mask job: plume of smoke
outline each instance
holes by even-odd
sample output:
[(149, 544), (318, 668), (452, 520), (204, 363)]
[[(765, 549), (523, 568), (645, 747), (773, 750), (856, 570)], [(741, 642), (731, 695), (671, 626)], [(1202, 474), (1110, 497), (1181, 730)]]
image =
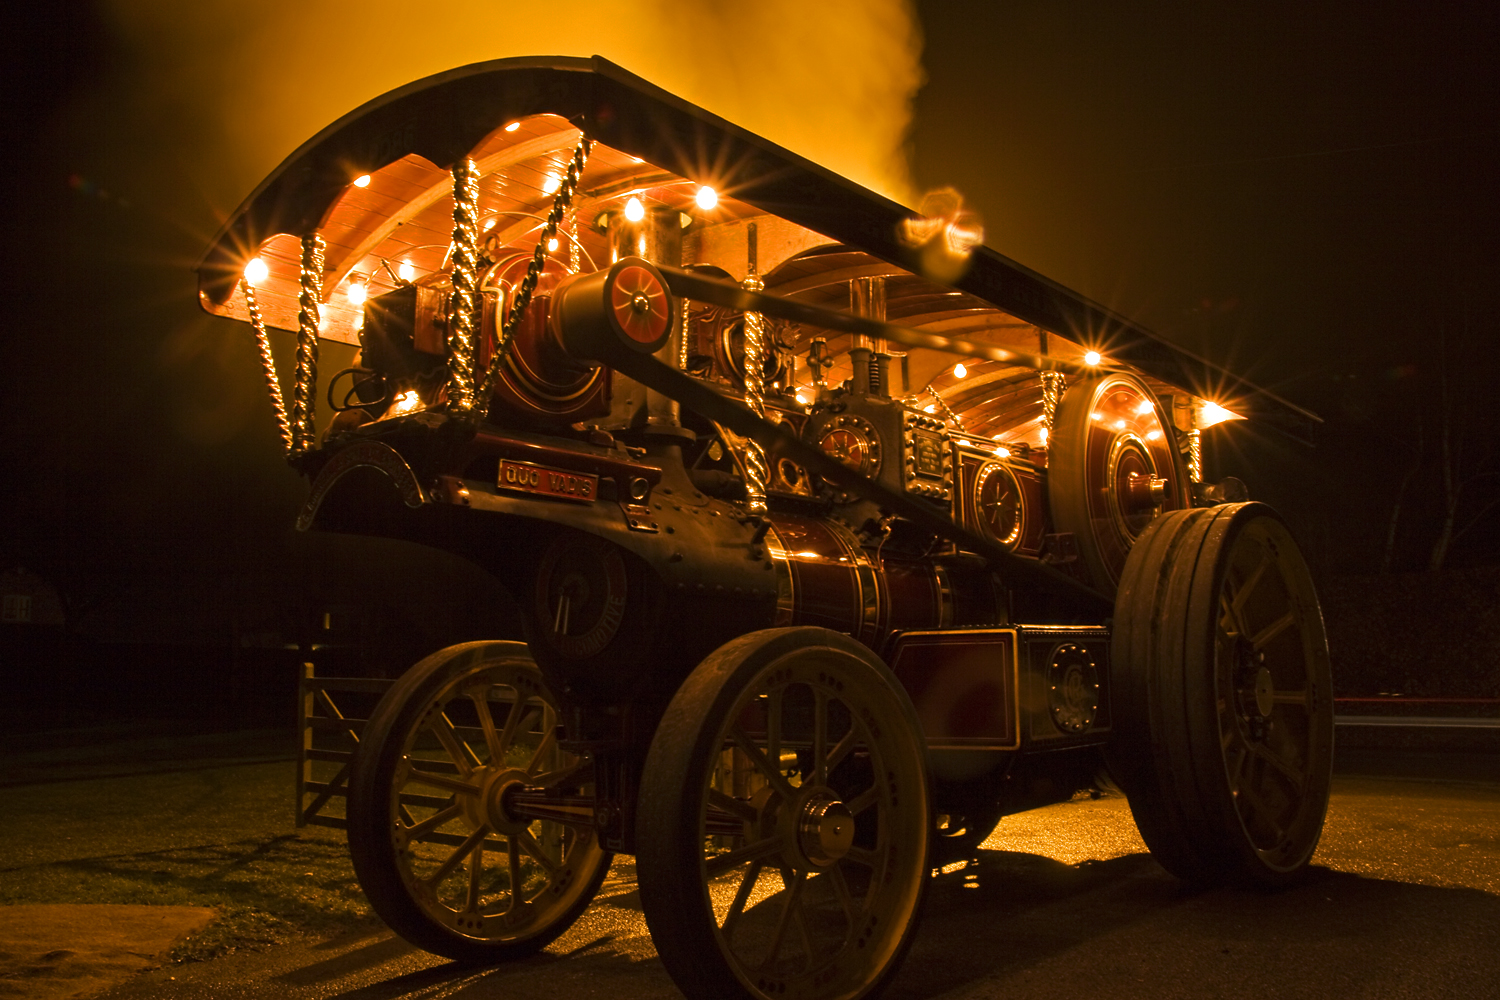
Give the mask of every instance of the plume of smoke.
[(183, 148), (161, 152), (177, 156), (220, 209), (232, 204), (306, 138), (362, 102), (417, 78), (467, 63), (515, 55), (603, 55), (664, 88), (897, 200), (911, 202), (905, 147), (913, 97), (922, 83), (920, 30), (909, 0), (760, 0), (753, 4), (724, 4), (715, 0), (578, 0), (564, 5), (463, 0), (432, 6), (377, 0), (354, 4), (314, 0), (268, 0), (251, 6), (223, 0), (111, 0), (111, 16), (141, 75), (123, 116), (156, 122)]

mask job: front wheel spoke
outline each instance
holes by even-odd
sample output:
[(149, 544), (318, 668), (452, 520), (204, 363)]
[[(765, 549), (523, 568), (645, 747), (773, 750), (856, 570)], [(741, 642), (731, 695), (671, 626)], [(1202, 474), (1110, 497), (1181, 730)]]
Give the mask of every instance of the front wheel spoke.
[(1251, 639), (1251, 645), (1256, 651), (1260, 651), (1274, 638), (1295, 622), (1296, 618), (1294, 611), (1289, 611), (1280, 618), (1265, 627)]
[(781, 868), (782, 881), (786, 887), (786, 897), (763, 967), (769, 968), (780, 953), (788, 928), (797, 909), (804, 883), (803, 874), (799, 872), (795, 874), (786, 868)]
[(1273, 560), (1268, 553), (1253, 572), (1240, 584), (1232, 602), (1232, 608), (1237, 621), (1248, 599), (1260, 582), (1266, 571), (1271, 565)]
[(466, 857), (479, 848), (490, 831), (487, 825), (482, 825), (473, 831), (425, 881), (429, 887), (435, 889)]
[(857, 730), (851, 725), (850, 729), (843, 736), (828, 755), (826, 763), (825, 774), (836, 768), (851, 751), (857, 741)]
[(1225, 760), (1228, 783), (1231, 792), (1238, 794), (1241, 778), (1249, 753), (1247, 744), (1237, 735), (1231, 734), (1231, 738), (1225, 749)]
[(813, 785), (825, 785), (827, 780), (827, 763), (826, 758), (828, 699), (826, 693), (819, 691), (815, 693), (814, 722), (813, 757), (814, 766)]
[(1273, 703), (1279, 705), (1286, 705), (1299, 707), (1310, 711), (1309, 692), (1305, 689), (1297, 691), (1276, 691), (1273, 697)]
[(463, 807), (455, 803), (442, 809), (423, 820), (405, 828), (403, 832), (408, 840), (416, 840), (422, 837), (448, 822), (463, 815)]
[(1296, 789), (1300, 790), (1306, 777), (1292, 765), (1279, 756), (1263, 746), (1251, 745), (1250, 752), (1257, 758), (1264, 761), (1290, 781)]
[(743, 800), (735, 798), (717, 789), (711, 788), (709, 792), (709, 801), (711, 805), (748, 823), (756, 823), (760, 817), (759, 812), (749, 803)]
[[(1247, 780), (1241, 782), (1236, 789), (1236, 797), (1249, 806), (1249, 811), (1270, 822), (1272, 815), (1272, 811), (1253, 780), (1249, 780), (1250, 776), (1247, 776)], [(1247, 751), (1246, 757), (1251, 756)], [(1242, 809), (1242, 813), (1246, 811)]]
[(1238, 618), (1238, 614), (1234, 604), (1227, 593), (1221, 593), (1220, 598), (1221, 612), (1219, 624), (1225, 635), (1231, 639), (1242, 632)]
[(477, 795), (480, 790), (477, 785), (459, 778), (411, 767), (407, 773), (407, 780), (419, 784), (440, 788), (460, 794), (471, 795)]
[(836, 895), (842, 908), (851, 931), (856, 925), (858, 908), (853, 897), (847, 881), (840, 867), (836, 864), (828, 870), (826, 875), (831, 881)]
[(729, 737), (745, 754), (771, 785), (787, 799), (791, 799), (794, 793), (786, 778), (759, 747), (754, 744), (738, 727), (733, 727), (729, 732)]
[(879, 867), (880, 855), (875, 851), (859, 847), (850, 847), (844, 855), (845, 859), (852, 861), (873, 871)]
[(767, 695), (767, 744), (766, 757), (775, 766), (780, 774), (780, 755), (782, 739), (782, 709), (783, 691), (779, 689)]
[(761, 872), (764, 867), (764, 860), (755, 860), (751, 865), (739, 886), (724, 919), (721, 930), (726, 940), (730, 940)]
[(880, 796), (880, 790), (878, 786), (873, 786), (846, 803), (851, 815), (857, 815), (876, 803)]
[(704, 863), (705, 871), (709, 878), (714, 878), (749, 862), (758, 862), (777, 852), (780, 846), (780, 839), (773, 837), (733, 849), (725, 853), (706, 859)]

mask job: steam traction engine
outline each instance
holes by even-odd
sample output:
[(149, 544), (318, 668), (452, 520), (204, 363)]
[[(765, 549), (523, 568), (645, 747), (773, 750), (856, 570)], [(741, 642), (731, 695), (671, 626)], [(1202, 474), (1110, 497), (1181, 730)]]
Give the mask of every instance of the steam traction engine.
[[(496, 961), (540, 950), (585, 910), (616, 852), (634, 852), (644, 911), (665, 966), (687, 996), (858, 998), (884, 985), (906, 951), (930, 868), (977, 846), (1003, 814), (1067, 798), (1109, 772), (1126, 793), (1145, 840), (1164, 866), (1184, 879), (1277, 885), (1304, 870), (1322, 829), (1333, 729), (1326, 644), (1309, 573), (1282, 521), (1235, 482), (1205, 483), (1199, 445), (1210, 384), (1237, 413), (1295, 429), (1315, 418), (986, 249), (954, 198), (940, 194), (914, 214), (597, 59), (518, 59), (466, 67), (401, 88), (341, 119), (297, 150), (236, 213), (199, 268), (204, 308), (255, 325), (290, 459), (313, 483), (298, 527), (408, 538), (464, 555), (506, 584), (523, 614), (526, 642), (475, 642), (435, 652), (400, 677), (365, 728), (350, 782), (348, 843), (374, 909), (412, 943), (459, 960)], [(337, 416), (319, 434), (313, 420), (319, 338), (360, 345), (356, 365), (324, 382)], [(298, 330), (297, 373), (283, 410), (265, 326)]]

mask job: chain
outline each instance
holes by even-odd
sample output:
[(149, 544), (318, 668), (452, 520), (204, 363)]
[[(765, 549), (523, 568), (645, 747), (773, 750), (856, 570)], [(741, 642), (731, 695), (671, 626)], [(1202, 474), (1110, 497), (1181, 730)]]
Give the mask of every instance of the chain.
[(947, 402), (930, 383), (924, 388), (933, 397), (946, 420), (951, 422), (961, 431), (966, 431), (962, 418)]
[(474, 320), (478, 302), (477, 282), (478, 254), (478, 169), (474, 161), (466, 157), (456, 163), (452, 169), (454, 206), (452, 238), (453, 248), (452, 288), (447, 311), (449, 367), (448, 394), (450, 407), (457, 413), (466, 414), (474, 410), (475, 360)]
[[(766, 344), (766, 330), (764, 318), (757, 312), (748, 311), (743, 314), (744, 378), (747, 405), (761, 420), (765, 419), (764, 398), (765, 394), (764, 367)], [(767, 513), (766, 488), (769, 477), (769, 467), (763, 448), (755, 440), (747, 440), (745, 454), (747, 501), (747, 511), (754, 516)], [(752, 271), (741, 284), (744, 288), (753, 292), (761, 292), (765, 286), (763, 280)]]
[(301, 243), (299, 310), (299, 325), (295, 377), (290, 421), (291, 439), (290, 452), (294, 458), (312, 448), (315, 438), (315, 409), (314, 396), (316, 389), (318, 354), (318, 335), (325, 243), (320, 234), (313, 232), (303, 236)]
[(1063, 372), (1045, 370), (1038, 373), (1041, 382), (1044, 423), (1049, 441), (1053, 433), (1057, 409), (1066, 386), (1066, 377)]
[(565, 176), (557, 193), (534, 252), (526, 274), (517, 288), (509, 314), (499, 333), (493, 354), (477, 394), (479, 400), (490, 400), (503, 361), (515, 332), (530, 302), (545, 263), (547, 242), (556, 236), (560, 224), (570, 205), (593, 145), (587, 135), (581, 135)]
[(255, 333), (264, 375), (271, 400), (274, 414), (285, 452), (290, 457), (292, 453), (292, 433), (289, 425), (283, 396), (277, 375), (264, 322), (251, 284), (242, 277), (239, 283), (245, 295), (250, 320)]

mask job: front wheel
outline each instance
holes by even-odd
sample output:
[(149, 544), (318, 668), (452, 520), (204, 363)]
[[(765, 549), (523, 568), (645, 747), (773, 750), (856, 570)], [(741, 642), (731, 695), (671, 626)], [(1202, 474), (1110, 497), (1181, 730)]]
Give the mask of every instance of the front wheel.
[(1244, 503), (1164, 513), (1147, 528), (1130, 554), (1118, 595), (1112, 653), (1115, 683), (1116, 735), (1108, 750), (1110, 770), (1126, 794), (1144, 841), (1164, 868), (1183, 879), (1206, 884), (1228, 882), (1277, 887), (1304, 872), (1320, 837), (1329, 796), (1333, 747), (1332, 693), (1329, 658), (1319, 605), (1305, 561), (1281, 518), (1264, 504)]
[(558, 707), (524, 645), (513, 642), (474, 642), (446, 648), (413, 666), (383, 697), (362, 734), (350, 777), (348, 840), (356, 874), (375, 912), (399, 935), (421, 948), (460, 961), (490, 963), (526, 956), (546, 946), (573, 923), (591, 901), (609, 868), (610, 856), (597, 842), (592, 808), (576, 807), (576, 821), (532, 820), (511, 811), (515, 791), (542, 788), (580, 801), (592, 793), (585, 762), (557, 749)]
[(651, 745), (641, 782), (638, 838), (638, 876), (644, 912), (663, 964), (689, 1000), (852, 1000), (873, 995), (892, 977), (911, 940), (926, 879), (930, 815), (923, 738), (914, 710), (896, 678), (880, 660), (850, 638), (822, 629), (803, 627), (756, 632), (725, 644), (696, 668), (671, 702)]

